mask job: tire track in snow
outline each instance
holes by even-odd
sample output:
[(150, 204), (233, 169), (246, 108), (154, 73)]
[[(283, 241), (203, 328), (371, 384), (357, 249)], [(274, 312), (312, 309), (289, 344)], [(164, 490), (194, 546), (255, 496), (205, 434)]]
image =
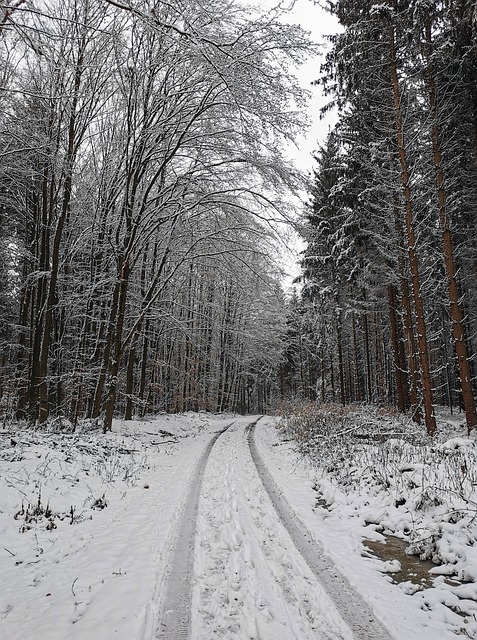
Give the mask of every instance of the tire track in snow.
[(192, 614), (191, 637), (196, 640), (352, 640), (353, 634), (318, 580), (291, 540), (266, 492), (252, 460), (246, 438), (246, 428), (251, 426), (249, 421), (239, 420), (219, 440), (211, 453), (202, 484), (197, 526), (192, 595)]
[(266, 466), (257, 448), (254, 437), (255, 428), (258, 421), (247, 427), (247, 440), (251, 456), (258, 474), (280, 521), (288, 532), (294, 544), (309, 567), (315, 575), (335, 604), (339, 612), (352, 630), (356, 640), (393, 640), (388, 632), (374, 616), (369, 607), (339, 571), (320, 545), (312, 537), (303, 524), (298, 521), (297, 517), (281, 492)]
[(179, 520), (173, 553), (168, 572), (165, 599), (160, 609), (162, 615), (156, 635), (157, 640), (188, 640), (190, 633), (191, 582), (195, 542), (195, 533), (199, 499), (203, 474), (211, 451), (218, 438), (232, 426), (235, 420), (227, 425), (212, 437), (198, 461), (190, 482), (190, 488), (184, 503), (181, 516)]

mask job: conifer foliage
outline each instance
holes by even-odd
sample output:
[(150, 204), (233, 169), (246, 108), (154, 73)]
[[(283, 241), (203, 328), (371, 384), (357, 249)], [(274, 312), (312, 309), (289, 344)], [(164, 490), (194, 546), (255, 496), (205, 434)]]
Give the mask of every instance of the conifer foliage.
[[(302, 261), (303, 298), (309, 300), (307, 313), (328, 327), (326, 357), (321, 357), (308, 384), (322, 400), (393, 402), (400, 411), (409, 411), (416, 421), (423, 420), (429, 434), (435, 432), (434, 404), (441, 403), (464, 410), (468, 429), (476, 427), (475, 390), (476, 315), (475, 294), (475, 199), (477, 103), (475, 97), (476, 44), (474, 2), (463, 0), (363, 1), (340, 0), (326, 3), (342, 24), (342, 32), (330, 38), (330, 48), (319, 80), (338, 113), (338, 122), (323, 148), (318, 150), (312, 191), (303, 231), (307, 244)], [(309, 338), (321, 348), (322, 333)]]

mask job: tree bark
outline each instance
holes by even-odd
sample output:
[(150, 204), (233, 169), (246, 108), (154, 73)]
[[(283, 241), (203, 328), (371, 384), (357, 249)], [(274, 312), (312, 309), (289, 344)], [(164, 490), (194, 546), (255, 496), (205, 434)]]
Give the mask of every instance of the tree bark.
[(112, 422), (117, 395), (118, 377), (123, 345), (122, 337), (126, 310), (126, 305), (130, 270), (129, 261), (127, 258), (123, 261), (119, 284), (118, 309), (114, 334), (114, 339), (112, 347), (112, 359), (110, 365), (110, 380), (104, 407), (105, 411), (103, 425), (103, 432), (105, 433), (112, 430)]
[(86, 45), (84, 36), (80, 43), (80, 48), (75, 70), (73, 90), (73, 96), (68, 124), (68, 135), (65, 162), (65, 174), (61, 207), (56, 226), (51, 254), (51, 266), (43, 325), (38, 373), (39, 384), (38, 395), (39, 408), (38, 415), (38, 420), (40, 424), (45, 422), (48, 418), (49, 413), (48, 390), (47, 382), (49, 351), (54, 312), (57, 294), (56, 290), (59, 270), (61, 244), (64, 227), (70, 204), (72, 189), (74, 160), (75, 162), (77, 108), (83, 71), (84, 57), (84, 52)]
[(392, 348), (394, 359), (394, 366), (396, 383), (397, 405), (399, 411), (405, 413), (409, 406), (409, 397), (407, 385), (407, 381), (405, 377), (405, 363), (402, 357), (402, 342), (399, 330), (399, 326), (397, 312), (397, 303), (396, 288), (391, 283), (388, 287), (388, 299), (390, 319), (391, 339)]
[(373, 391), (372, 393), (371, 368), (371, 357), (370, 353), (369, 330), (369, 326), (367, 313), (365, 312), (363, 317), (365, 340), (365, 347), (366, 369), (366, 399), (367, 403), (372, 402)]
[(408, 243), (409, 264), (411, 275), (412, 288), (415, 311), (423, 396), (426, 429), (430, 436), (436, 432), (436, 421), (434, 412), (427, 340), (427, 331), (424, 313), (424, 308), (420, 288), (420, 277), (413, 218), (414, 214), (411, 194), (410, 179), (404, 135), (404, 128), (401, 110), (401, 97), (397, 69), (397, 62), (394, 27), (389, 26), (390, 46), (390, 78), (393, 95), (396, 137), (398, 150), (398, 156), (401, 169), (401, 180), (405, 211), (405, 225)]
[(345, 388), (344, 367), (343, 355), (342, 340), (342, 330), (341, 315), (341, 311), (338, 311), (337, 320), (337, 335), (338, 357), (340, 387), (341, 405), (346, 406), (346, 392)]
[(432, 121), (431, 134), (439, 216), (439, 223), (442, 239), (444, 261), (447, 279), (449, 303), (454, 343), (457, 358), (462, 396), (466, 417), (467, 428), (469, 433), (477, 424), (477, 415), (472, 385), (466, 337), (460, 302), (459, 289), (456, 276), (452, 232), (450, 227), (447, 206), (447, 196), (441, 146), (441, 139), (439, 127), (437, 93), (436, 83), (430, 60), (431, 56), (431, 22), (428, 15), (425, 20), (425, 55), (427, 64), (426, 71), (428, 95)]

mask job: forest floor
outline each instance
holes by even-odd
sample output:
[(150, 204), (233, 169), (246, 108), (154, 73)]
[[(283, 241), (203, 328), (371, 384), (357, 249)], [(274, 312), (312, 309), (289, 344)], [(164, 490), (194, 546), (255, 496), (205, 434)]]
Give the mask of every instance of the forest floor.
[[(473, 472), (461, 468), (473, 462), (475, 439), (463, 436), (460, 420), (442, 419), (441, 434), (431, 442), (416, 438), (414, 427), (365, 408), (340, 420), (341, 432), (301, 431), (295, 421), (263, 417), (218, 416), (191, 413), (130, 422), (115, 421), (112, 433), (103, 435), (94, 423), (85, 423), (73, 434), (58, 424), (35, 432), (13, 424), (0, 430), (0, 638), (11, 640), (153, 640), (211, 640), (218, 637), (229, 640), (386, 640), (446, 640), (457, 636), (477, 638), (477, 535)], [(394, 541), (414, 544), (413, 551), (440, 563), (430, 566), (416, 559), (407, 567), (406, 556)], [(370, 427), (376, 428), (379, 437), (369, 438)], [(443, 480), (444, 473), (453, 480), (449, 487)]]

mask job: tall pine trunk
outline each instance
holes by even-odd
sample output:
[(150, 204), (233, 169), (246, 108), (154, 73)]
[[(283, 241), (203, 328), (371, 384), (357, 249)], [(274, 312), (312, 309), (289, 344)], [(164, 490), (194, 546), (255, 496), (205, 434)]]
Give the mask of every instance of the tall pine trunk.
[(407, 363), (406, 378), (410, 405), (413, 420), (419, 425), (422, 418), (422, 412), (419, 403), (419, 377), (415, 345), (415, 338), (413, 328), (412, 309), (405, 257), (405, 248), (404, 233), (398, 203), (394, 202), (394, 218), (396, 234), (398, 239), (398, 271), (400, 283), (402, 316), (403, 338), (402, 346), (403, 354), (402, 361)]
[(454, 343), (458, 365), (463, 404), (465, 409), (467, 426), (469, 433), (477, 424), (477, 415), (472, 386), (467, 344), (460, 302), (459, 289), (456, 277), (452, 232), (449, 223), (447, 207), (447, 196), (442, 156), (436, 83), (431, 63), (431, 22), (428, 15), (425, 20), (425, 41), (424, 52), (427, 65), (426, 72), (428, 95), (432, 121), (431, 132), (433, 159), (435, 171), (440, 230), (442, 235), (444, 261), (447, 279), (449, 303)]
[(416, 320), (424, 408), (426, 429), (429, 434), (433, 435), (436, 430), (436, 422), (433, 405), (432, 390), (427, 340), (427, 331), (424, 313), (424, 307), (420, 287), (420, 278), (414, 226), (414, 215), (410, 184), (410, 177), (404, 135), (404, 127), (401, 109), (401, 95), (398, 78), (394, 26), (389, 26), (390, 62), (390, 77), (392, 90), (395, 121), (395, 129), (399, 160), (401, 171), (401, 180), (405, 211), (405, 226), (408, 244), (409, 263)]
[(388, 300), (390, 319), (391, 339), (394, 361), (395, 378), (396, 382), (397, 406), (399, 411), (405, 413), (409, 406), (409, 396), (406, 375), (405, 362), (403, 357), (402, 340), (400, 333), (400, 326), (398, 321), (396, 287), (391, 283), (388, 287)]

